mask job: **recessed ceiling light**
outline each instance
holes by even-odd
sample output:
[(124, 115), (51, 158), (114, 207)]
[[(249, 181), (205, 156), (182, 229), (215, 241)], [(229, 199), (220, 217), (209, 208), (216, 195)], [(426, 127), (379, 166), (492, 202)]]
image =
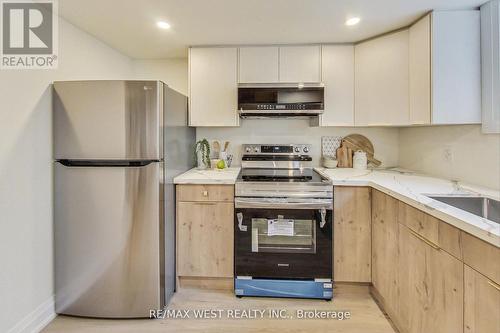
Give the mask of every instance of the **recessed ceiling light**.
[(352, 26), (358, 24), (360, 22), (360, 18), (358, 17), (354, 17), (347, 19), (345, 23), (345, 25), (350, 26)]
[(162, 29), (170, 29), (170, 24), (164, 21), (158, 21), (157, 24), (158, 27)]

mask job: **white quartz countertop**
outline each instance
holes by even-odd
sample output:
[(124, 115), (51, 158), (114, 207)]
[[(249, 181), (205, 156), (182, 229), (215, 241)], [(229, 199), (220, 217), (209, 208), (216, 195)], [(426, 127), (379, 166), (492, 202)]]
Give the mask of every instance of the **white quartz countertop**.
[(220, 170), (216, 169), (211, 169), (201, 170), (194, 168), (174, 178), (174, 184), (235, 184), (237, 178), (240, 171), (240, 167), (233, 167)]
[(473, 235), (489, 243), (500, 247), (500, 224), (490, 221), (486, 219), (427, 197), (426, 194), (451, 195), (463, 194), (470, 195), (480, 195), (500, 200), (500, 191), (493, 190), (443, 179), (422, 175), (409, 171), (395, 169), (379, 170), (357, 170), (349, 168), (340, 168), (332, 169), (316, 168), (315, 170), (332, 180), (334, 185), (341, 186), (369, 186), (381, 191)]

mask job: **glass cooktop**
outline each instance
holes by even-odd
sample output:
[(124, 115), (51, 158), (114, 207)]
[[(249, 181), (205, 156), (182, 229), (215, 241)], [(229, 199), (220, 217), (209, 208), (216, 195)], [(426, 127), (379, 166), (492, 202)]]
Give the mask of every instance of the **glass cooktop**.
[(238, 180), (245, 182), (245, 181), (260, 182), (321, 182), (323, 179), (317, 172), (310, 168), (300, 169), (265, 169), (247, 168), (243, 168), (239, 175)]

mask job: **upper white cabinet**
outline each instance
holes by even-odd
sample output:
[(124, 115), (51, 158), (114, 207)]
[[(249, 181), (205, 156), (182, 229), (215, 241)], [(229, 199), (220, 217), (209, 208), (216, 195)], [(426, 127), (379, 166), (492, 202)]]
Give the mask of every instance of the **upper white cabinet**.
[(410, 91), (409, 96), (409, 120), (410, 124), (431, 124), (431, 88), (430, 84), (431, 80), (431, 45), (430, 22), (430, 15), (427, 15), (409, 28), (409, 79), (410, 77), (409, 87)]
[(473, 124), (481, 122), (481, 80), (480, 15), (478, 10), (465, 10), (461, 11), (436, 11), (424, 17), (408, 29), (373, 39), (355, 46), (355, 126), (402, 126), (432, 124)]
[(324, 45), (322, 48), (322, 81), (325, 86), (325, 98), (324, 113), (320, 117), (320, 126), (354, 126), (354, 45)]
[(499, 0), (493, 0), (477, 10), (435, 11), (425, 16), (408, 28), (387, 34), (354, 45), (294, 45), (272, 46), (210, 47), (191, 48), (189, 53), (190, 126), (239, 126), (239, 117), (237, 111), (237, 83), (253, 84), (262, 83), (325, 83), (325, 111), (316, 124), (323, 126), (396, 126), (462, 124), (477, 124), (483, 122), (483, 131), (489, 133), (500, 132)]
[(207, 48), (202, 47), (198, 48), (189, 48), (189, 126), (239, 126), (239, 117), (237, 113), (237, 100), (238, 52), (237, 48), (231, 47), (221, 47)]
[(255, 47), (239, 47), (239, 83), (272, 83), (279, 82), (279, 48), (276, 46), (259, 46)]
[(431, 14), (431, 60), (432, 68), (431, 72), (432, 106), (431, 112), (432, 116), (432, 124), (468, 124), (481, 123), (481, 65), (480, 42), (480, 12), (476, 10), (466, 10), (462, 11), (436, 11)]
[(279, 82), (288, 83), (317, 83), (321, 81), (321, 48), (318, 44), (313, 46), (285, 46), (279, 47)]
[(480, 23), (479, 10), (467, 10), (465, 11), (437, 11), (427, 15), (410, 27), (409, 41), (410, 101), (410, 125), (419, 124), (468, 124), (481, 122), (481, 89), (480, 54)]
[(500, 39), (500, 1), (494, 0), (481, 6), (481, 26), (482, 70), (482, 128), (484, 133), (500, 133)]
[(409, 30), (403, 30), (360, 43), (355, 46), (355, 126), (389, 126), (408, 125), (409, 119)]

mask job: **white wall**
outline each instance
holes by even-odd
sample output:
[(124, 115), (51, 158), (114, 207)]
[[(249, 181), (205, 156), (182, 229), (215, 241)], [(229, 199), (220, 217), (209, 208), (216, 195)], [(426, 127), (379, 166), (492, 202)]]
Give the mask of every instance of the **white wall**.
[(132, 77), (132, 67), (130, 59), (117, 52), (94, 38), (61, 19), (59, 37), (59, 68), (55, 70), (0, 70), (0, 266), (0, 332), (19, 331), (33, 319), (29, 314), (36, 316), (44, 316), (53, 312), (53, 254), (52, 189), (51, 90), (50, 83), (55, 80), (94, 79), (119, 79)]
[(133, 66), (136, 79), (155, 80), (159, 80), (163, 81), (172, 88), (186, 95), (188, 94), (188, 62), (187, 58), (170, 58), (172, 59), (148, 60), (133, 60)]
[(313, 149), (311, 153), (313, 160), (313, 164), (316, 166), (320, 165), (321, 147), (321, 136), (343, 136), (354, 133), (362, 134), (371, 140), (374, 146), (375, 153), (375, 157), (383, 162), (383, 166), (397, 166), (398, 162), (398, 151), (399, 147), (398, 143), (399, 131), (397, 128), (343, 128), (339, 127), (331, 128), (326, 128), (310, 127), (308, 120), (290, 119), (253, 119), (242, 119), (240, 123), (240, 127), (228, 128), (209, 128), (201, 127), (197, 128), (197, 140), (204, 138), (222, 141), (227, 140), (231, 141), (230, 152), (234, 154), (234, 165), (239, 165), (241, 156), (241, 144), (264, 143), (288, 143), (313, 144)]
[[(443, 178), (452, 179), (500, 190), (500, 134), (481, 134), (481, 125), (462, 125), (460, 126), (441, 126), (433, 127), (401, 128), (399, 138), (399, 163), (401, 167), (407, 168)], [(452, 156), (451, 160), (445, 158), (445, 150), (451, 150)]]

